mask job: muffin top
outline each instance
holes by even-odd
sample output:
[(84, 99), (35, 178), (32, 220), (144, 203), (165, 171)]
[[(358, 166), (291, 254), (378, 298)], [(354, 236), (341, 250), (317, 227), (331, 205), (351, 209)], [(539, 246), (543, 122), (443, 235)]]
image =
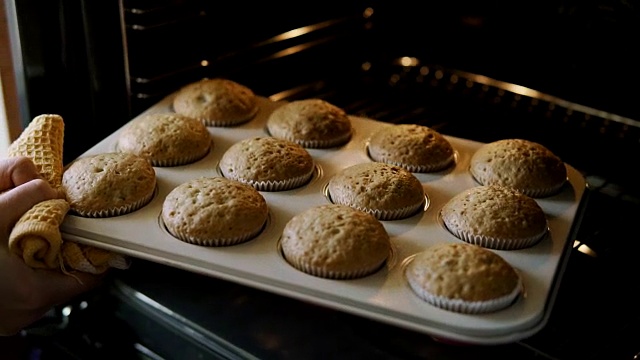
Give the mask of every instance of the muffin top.
[(505, 139), (485, 144), (474, 153), (470, 161), (470, 173), (481, 185), (498, 185), (510, 187), (533, 197), (541, 197), (551, 195), (559, 191), (567, 180), (567, 170), (562, 160), (543, 145), (531, 141), (520, 139)]
[(218, 78), (204, 79), (187, 85), (178, 90), (173, 101), (173, 109), (177, 113), (201, 120), (207, 126), (231, 126), (243, 123), (252, 119), (258, 111), (256, 96), (250, 88), (228, 79)]
[(248, 138), (235, 143), (227, 149), (220, 159), (220, 170), (225, 177), (249, 184), (261, 190), (285, 190), (301, 186), (309, 180), (313, 174), (314, 168), (314, 162), (312, 157), (302, 146), (287, 140), (267, 136)]
[(441, 243), (427, 248), (416, 255), (406, 268), (405, 275), (411, 286), (417, 293), (450, 299), (457, 299), (468, 302), (488, 301), (507, 296), (519, 291), (520, 285), (520, 277), (514, 268), (503, 258), (490, 250), (474, 245), (463, 243)]
[(272, 136), (292, 141), (308, 148), (327, 148), (344, 144), (351, 138), (352, 130), (350, 119), (344, 110), (322, 99), (305, 99), (289, 102), (279, 107), (271, 113), (267, 121), (267, 129)]
[(376, 162), (364, 162), (343, 169), (329, 180), (327, 188), (331, 201), (338, 204), (348, 205), (360, 210), (372, 213), (379, 219), (396, 219), (413, 215), (424, 203), (425, 193), (421, 183), (412, 173), (403, 168), (393, 165)]
[(459, 237), (466, 235), (473, 236), (479, 236), (496, 239), (518, 240), (523, 239), (538, 239), (546, 233), (548, 227), (545, 213), (534, 199), (511, 188), (494, 185), (489, 186), (477, 186), (464, 191), (451, 198), (441, 209), (441, 217), (447, 228), (455, 235)]
[(453, 147), (445, 137), (438, 132), (428, 127), (414, 124), (394, 124), (381, 127), (371, 136), (368, 146), (369, 156), (375, 161), (401, 166), (412, 172), (433, 172), (442, 170), (453, 164), (455, 159), (455, 153)]
[(263, 228), (268, 216), (268, 207), (266, 201), (260, 193), (251, 186), (232, 180), (220, 177), (203, 177), (190, 180), (174, 188), (165, 198), (162, 209), (162, 219), (168, 231), (173, 235), (184, 241), (204, 245), (227, 245), (244, 241), (256, 235)]
[(329, 204), (310, 208), (292, 218), (286, 225), (282, 234), (281, 245), (284, 256), (291, 263), (312, 271), (317, 270), (328, 277), (345, 278), (368, 274), (378, 269), (388, 257), (391, 249), (389, 236), (381, 223), (371, 215), (344, 205)]
[(62, 185), (72, 212), (82, 216), (93, 217), (104, 217), (124, 214), (135, 210), (146, 204), (153, 196), (156, 184), (156, 177), (154, 169), (147, 159), (131, 153), (115, 152), (113, 153), (103, 153), (79, 158), (68, 165), (63, 174)]
[(136, 119), (125, 125), (118, 138), (117, 146), (119, 151), (132, 153), (147, 158), (153, 166), (173, 166), (191, 163), (204, 157), (210, 149), (212, 142), (211, 136), (206, 126), (200, 121), (194, 118), (174, 113), (153, 113)]

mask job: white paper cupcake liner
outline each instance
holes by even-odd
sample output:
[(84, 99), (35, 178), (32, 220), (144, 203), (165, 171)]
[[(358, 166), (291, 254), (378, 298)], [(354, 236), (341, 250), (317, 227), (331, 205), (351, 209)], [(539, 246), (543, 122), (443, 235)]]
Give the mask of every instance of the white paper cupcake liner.
[(79, 209), (72, 209), (71, 212), (82, 217), (93, 218), (100, 218), (113, 217), (122, 215), (133, 212), (143, 207), (149, 203), (155, 194), (155, 187), (154, 190), (143, 198), (133, 203), (125, 205), (118, 207), (100, 210), (92, 211), (83, 211)]
[(539, 198), (551, 196), (559, 193), (563, 186), (567, 183), (568, 179), (555, 186), (547, 188), (529, 189), (516, 189), (524, 194), (534, 198)]
[(314, 166), (309, 173), (296, 177), (284, 180), (276, 181), (257, 181), (250, 179), (232, 176), (223, 171), (222, 172), (225, 177), (250, 185), (259, 191), (275, 192), (289, 190), (300, 187), (308, 183), (313, 176), (315, 170)]
[(509, 294), (495, 299), (484, 301), (468, 301), (460, 299), (453, 299), (441, 296), (435, 295), (427, 291), (418, 285), (409, 280), (409, 286), (418, 297), (423, 300), (432, 305), (445, 310), (461, 313), (470, 314), (477, 314), (495, 312), (506, 308), (513, 304), (522, 291), (522, 282), (520, 278), (517, 285)]
[(400, 209), (392, 210), (384, 210), (368, 208), (356, 207), (360, 210), (371, 214), (379, 220), (385, 220), (383, 221), (392, 220), (398, 220), (407, 218), (412, 216), (416, 214), (423, 206), (424, 202), (420, 202), (420, 203), (408, 206)]
[(545, 228), (545, 230), (539, 234), (530, 237), (518, 238), (498, 238), (474, 234), (460, 230), (453, 230), (445, 225), (445, 227), (455, 236), (461, 240), (465, 241), (465, 242), (487, 248), (498, 250), (516, 250), (530, 247), (538, 243), (547, 233), (548, 229)]
[(235, 245), (246, 242), (258, 236), (262, 231), (264, 227), (264, 223), (260, 228), (237, 237), (221, 238), (203, 238), (195, 237), (183, 232), (177, 232), (172, 230), (165, 226), (168, 232), (177, 239), (184, 242), (196, 245), (207, 247), (211, 247), (230, 246)]
[(286, 139), (293, 142), (298, 144), (305, 148), (314, 148), (318, 149), (329, 148), (340, 146), (345, 144), (351, 139), (352, 135), (351, 133), (346, 133), (332, 139), (320, 140), (305, 140), (297, 139), (293, 137), (287, 137)]
[(207, 148), (204, 152), (183, 157), (170, 159), (157, 159), (151, 158), (150, 161), (151, 165), (155, 167), (171, 167), (185, 165), (193, 163), (204, 158), (209, 152), (211, 148)]
[(256, 115), (259, 109), (257, 105), (256, 105), (249, 114), (244, 117), (231, 120), (226, 120), (226, 121), (211, 119), (204, 118), (200, 118), (204, 125), (208, 127), (229, 127), (239, 125), (248, 122), (253, 119)]
[(447, 169), (455, 163), (455, 156), (452, 155), (450, 158), (443, 160), (439, 162), (427, 165), (422, 165), (410, 164), (392, 160), (388, 158), (384, 157), (378, 159), (372, 158), (375, 161), (383, 162), (389, 164), (401, 167), (413, 173), (427, 173), (441, 171)]
[[(559, 193), (563, 186), (570, 180), (566, 179), (557, 185), (545, 188), (519, 188), (511, 187), (523, 194), (533, 198), (539, 198), (551, 196)], [(491, 184), (506, 186), (498, 183), (496, 183), (475, 174), (469, 169), (473, 179), (480, 185), (493, 185)]]
[(330, 201), (336, 204), (347, 205), (355, 208), (361, 211), (368, 213), (372, 215), (379, 220), (385, 220), (383, 221), (394, 220), (398, 220), (407, 218), (412, 216), (419, 212), (420, 208), (421, 210), (425, 204), (425, 200), (424, 198), (419, 202), (415, 204), (409, 205), (405, 207), (397, 209), (385, 210), (364, 207), (354, 206), (348, 201), (344, 199), (336, 199), (328, 192), (328, 197)]
[(374, 267), (357, 269), (350, 271), (335, 271), (316, 266), (311, 265), (302, 261), (296, 261), (296, 260), (287, 258), (286, 254), (283, 255), (288, 263), (295, 268), (301, 271), (314, 276), (330, 279), (340, 280), (353, 279), (365, 277), (374, 273), (381, 269), (384, 261)]

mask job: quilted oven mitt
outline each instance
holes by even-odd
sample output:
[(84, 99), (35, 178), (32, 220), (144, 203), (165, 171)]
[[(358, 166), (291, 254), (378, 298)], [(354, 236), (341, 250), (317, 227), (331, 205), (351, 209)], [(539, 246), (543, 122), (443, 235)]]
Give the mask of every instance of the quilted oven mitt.
[[(99, 275), (111, 267), (123, 269), (128, 268), (128, 262), (125, 256), (79, 243), (63, 240), (59, 229), (70, 207), (69, 203), (64, 199), (52, 199), (35, 205), (21, 217), (12, 230), (9, 240), (9, 249), (24, 260), (27, 265), (34, 268), (59, 269), (65, 273), (70, 269)], [(43, 178), (55, 189), (62, 193), (64, 123), (61, 116), (53, 114), (46, 114), (35, 117), (21, 134), (9, 147), (9, 156), (26, 156), (32, 160)]]

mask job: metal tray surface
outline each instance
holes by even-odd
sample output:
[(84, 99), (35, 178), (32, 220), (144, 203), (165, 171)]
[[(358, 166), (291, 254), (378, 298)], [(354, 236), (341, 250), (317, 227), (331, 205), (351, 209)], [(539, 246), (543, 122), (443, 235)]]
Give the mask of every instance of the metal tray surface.
[[(172, 237), (161, 224), (160, 215), (164, 198), (176, 186), (193, 178), (205, 176), (222, 176), (218, 170), (218, 161), (229, 146), (238, 141), (253, 136), (268, 136), (265, 125), (268, 116), (280, 103), (259, 96), (260, 110), (254, 119), (237, 127), (209, 127), (214, 146), (206, 157), (192, 164), (174, 167), (156, 167), (157, 191), (150, 204), (132, 213), (110, 218), (90, 219), (69, 214), (61, 226), (64, 239), (76, 241), (128, 255), (182, 269), (227, 280), (424, 333), (434, 337), (472, 344), (496, 344), (513, 342), (533, 335), (546, 324), (581, 216), (586, 186), (585, 178), (574, 168), (567, 164), (569, 181), (559, 194), (536, 200), (547, 214), (550, 232), (548, 236), (532, 247), (520, 250), (493, 250), (507, 260), (523, 275), (524, 294), (510, 307), (493, 313), (471, 315), (442, 310), (428, 304), (414, 295), (403, 276), (403, 269), (412, 256), (435, 243), (460, 241), (445, 229), (438, 215), (441, 208), (450, 198), (464, 190), (478, 185), (468, 172), (470, 156), (483, 143), (445, 135), (456, 150), (456, 166), (445, 171), (427, 174), (414, 174), (422, 183), (428, 198), (424, 211), (404, 220), (382, 221), (392, 240), (392, 254), (385, 266), (373, 275), (353, 280), (334, 280), (315, 277), (296, 270), (285, 261), (278, 249), (280, 234), (286, 223), (295, 215), (310, 207), (330, 203), (323, 190), (329, 179), (341, 169), (357, 163), (371, 161), (366, 152), (368, 137), (381, 126), (387, 125), (375, 120), (352, 116), (354, 135), (350, 142), (342, 147), (329, 149), (307, 149), (316, 162), (316, 171), (310, 183), (297, 189), (279, 192), (261, 192), (270, 207), (269, 223), (259, 236), (245, 243), (226, 247), (205, 247), (182, 242)], [(114, 151), (121, 127), (87, 151), (81, 156)], [(172, 94), (138, 116), (156, 112), (171, 112)]]

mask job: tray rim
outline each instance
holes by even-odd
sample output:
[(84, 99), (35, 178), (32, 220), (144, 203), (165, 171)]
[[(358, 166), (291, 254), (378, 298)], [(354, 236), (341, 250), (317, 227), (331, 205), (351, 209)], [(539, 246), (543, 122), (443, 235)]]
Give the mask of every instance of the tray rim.
[[(571, 240), (575, 235), (584, 210), (585, 195), (587, 187), (586, 181), (579, 172), (568, 164), (565, 164), (570, 174), (570, 183), (580, 195), (574, 216), (566, 237), (553, 279), (549, 279), (551, 286), (542, 311), (526, 321), (517, 328), (509, 328), (487, 333), (482, 329), (470, 330), (454, 326), (447, 328), (446, 326), (436, 327), (415, 322), (399, 313), (387, 312), (378, 312), (375, 305), (371, 308), (361, 303), (323, 293), (316, 293), (308, 289), (303, 292), (297, 287), (287, 282), (283, 283), (253, 275), (247, 276), (241, 271), (234, 271), (207, 266), (183, 259), (179, 256), (168, 257), (160, 252), (153, 253), (148, 250), (120, 244), (112, 239), (104, 238), (69, 227), (66, 220), (62, 228), (64, 238), (166, 265), (234, 282), (252, 287), (343, 311), (413, 330), (423, 332), (435, 337), (439, 337), (467, 343), (486, 344), (496, 344), (512, 342), (531, 336), (546, 324), (570, 253)], [(80, 156), (103, 151), (105, 146), (112, 143), (121, 128)], [(132, 120), (151, 112), (165, 111), (173, 96), (169, 96)], [(471, 140), (443, 135), (450, 140), (468, 142), (478, 145), (482, 143)], [(367, 123), (371, 121), (380, 125), (385, 124), (372, 119), (352, 117), (355, 121)]]

